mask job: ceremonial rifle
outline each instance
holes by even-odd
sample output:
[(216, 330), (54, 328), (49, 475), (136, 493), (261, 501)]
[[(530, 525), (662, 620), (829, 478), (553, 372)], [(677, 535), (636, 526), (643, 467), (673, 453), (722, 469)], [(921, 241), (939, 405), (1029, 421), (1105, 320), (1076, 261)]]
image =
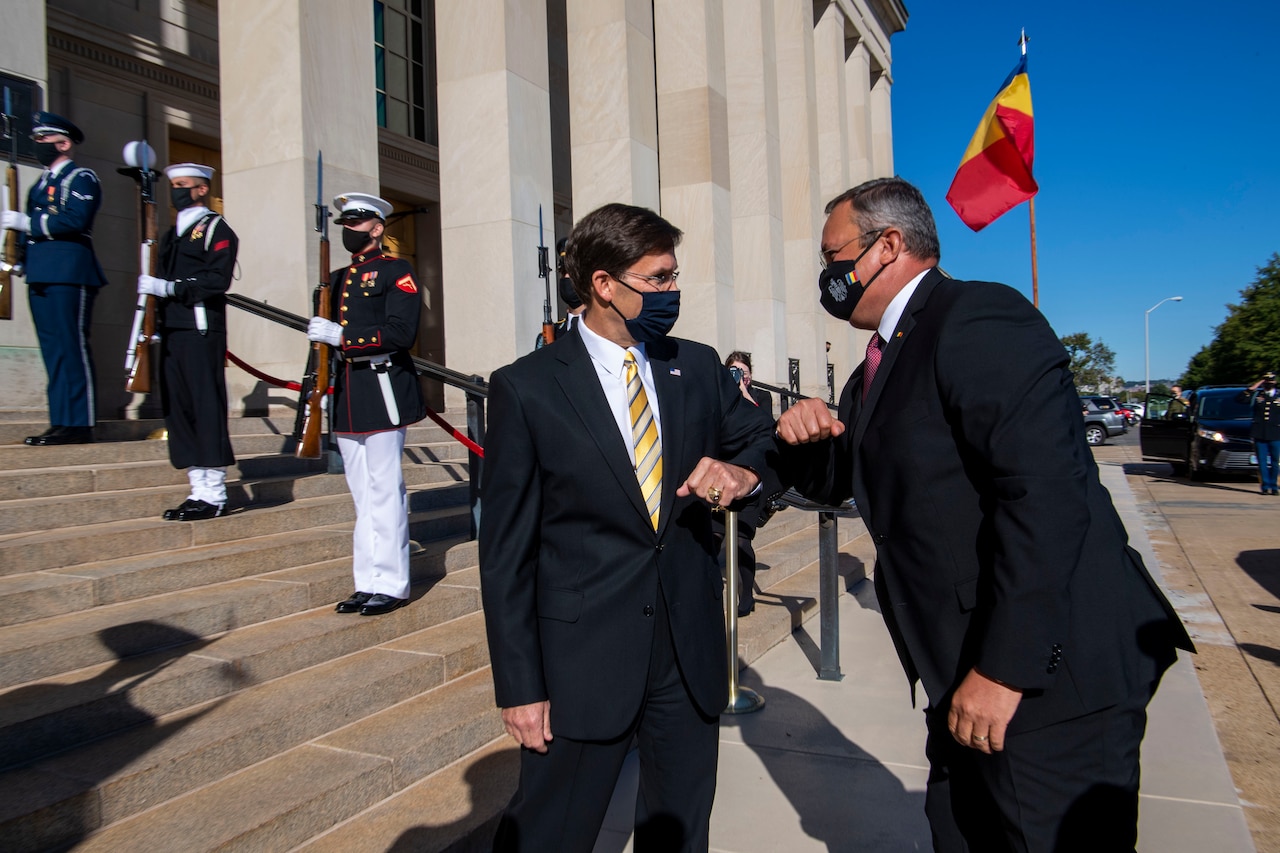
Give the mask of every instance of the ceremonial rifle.
[[(306, 374), (303, 379), (299, 410), (303, 410), (299, 441), (294, 453), (298, 459), (319, 459), (322, 454), (321, 446), (323, 403), (330, 381), (331, 346), (321, 342), (313, 342)], [(330, 213), (323, 196), (323, 151), (318, 153), (317, 170), (316, 231), (320, 233), (319, 252), (319, 279), (316, 287), (317, 315), (326, 320), (331, 319), (330, 269), (330, 250), (328, 228)]]
[[(141, 273), (154, 277), (156, 273), (157, 255), (157, 208), (154, 195), (154, 187), (157, 174), (154, 170), (155, 152), (145, 140), (126, 144), (123, 155), (127, 166), (116, 171), (121, 174), (131, 177), (138, 183), (140, 232), (139, 267)], [(156, 333), (156, 298), (151, 295), (139, 295), (130, 338), (126, 353), (125, 369), (127, 377), (126, 391), (148, 394), (151, 390), (151, 345), (158, 340)]]
[[(7, 230), (4, 237), (3, 261), (0, 265), (0, 319), (7, 320), (12, 318), (12, 277), (23, 275), (22, 256), (26, 244), (19, 240), (19, 233), (13, 230)], [(6, 86), (4, 90), (4, 135), (9, 144), (8, 164), (6, 171), (7, 197), (7, 210), (20, 210), (17, 171), (17, 135), (13, 122), (11, 90)]]
[(539, 237), (540, 243), (538, 247), (538, 276), (543, 279), (545, 284), (544, 317), (542, 326), (541, 341), (542, 345), (553, 343), (555, 339), (555, 327), (551, 307), (550, 280), (551, 282), (548, 248), (545, 244), (542, 206), (539, 205)]

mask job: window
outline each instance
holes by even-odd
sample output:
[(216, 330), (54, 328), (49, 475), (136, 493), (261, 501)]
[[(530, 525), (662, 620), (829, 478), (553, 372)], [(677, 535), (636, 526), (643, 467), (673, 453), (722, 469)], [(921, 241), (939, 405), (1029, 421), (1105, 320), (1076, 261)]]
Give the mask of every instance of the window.
[[(0, 119), (0, 135), (5, 134), (6, 130), (11, 131), (16, 140), (17, 157), (31, 164), (36, 164), (34, 143), (30, 138), (32, 114), (44, 108), (41, 104), (41, 92), (37, 84), (33, 81), (0, 72), (0, 98), (7, 92), (8, 102), (8, 114), (12, 117), (6, 128), (4, 119)], [(0, 160), (6, 161), (11, 154), (12, 137), (4, 136), (0, 140)], [(0, 112), (4, 111), (5, 103), (0, 99)]]
[(438, 144), (435, 83), (434, 26), (434, 0), (374, 0), (375, 70), (378, 125), (429, 144)]

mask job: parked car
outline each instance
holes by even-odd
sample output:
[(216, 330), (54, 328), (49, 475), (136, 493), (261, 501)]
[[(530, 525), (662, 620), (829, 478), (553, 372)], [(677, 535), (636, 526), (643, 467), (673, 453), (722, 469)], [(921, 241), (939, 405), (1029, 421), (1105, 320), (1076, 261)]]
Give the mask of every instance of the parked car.
[(1211, 474), (1239, 473), (1257, 475), (1257, 460), (1250, 436), (1252, 413), (1249, 403), (1238, 399), (1244, 385), (1206, 386), (1191, 392), (1185, 401), (1166, 395), (1149, 394), (1139, 436), (1143, 458), (1167, 459), (1185, 470), (1192, 479), (1202, 479)]
[(1131, 407), (1126, 404), (1121, 402), (1117, 397), (1111, 396), (1107, 399), (1110, 399), (1125, 420), (1127, 425), (1131, 427), (1136, 425), (1139, 419), (1136, 413)]
[(1109, 398), (1100, 396), (1080, 396), (1085, 426), (1085, 435), (1087, 443), (1092, 446), (1103, 445), (1108, 437), (1124, 434), (1128, 427), (1123, 417)]

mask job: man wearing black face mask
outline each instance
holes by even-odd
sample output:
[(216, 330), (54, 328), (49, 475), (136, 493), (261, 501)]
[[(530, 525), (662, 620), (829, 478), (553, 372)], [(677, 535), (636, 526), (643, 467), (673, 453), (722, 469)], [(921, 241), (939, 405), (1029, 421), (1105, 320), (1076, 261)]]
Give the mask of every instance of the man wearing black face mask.
[(1084, 437), (1067, 354), (1047, 322), (1020, 293), (1000, 284), (952, 281), (936, 269), (940, 252), (932, 215), (919, 190), (899, 178), (865, 182), (830, 202), (822, 235), (821, 303), (834, 315), (874, 334), (865, 361), (848, 379), (836, 421), (821, 400), (800, 400), (778, 419), (781, 471), (808, 497), (833, 504), (853, 495), (878, 550), (874, 579), (880, 607), (908, 679), (925, 685), (930, 771), (925, 805), (936, 851), (1135, 849), (1140, 750), (1148, 702), (1179, 648), (1193, 650), (1188, 636), (1124, 532)]
[(407, 427), (427, 415), (411, 353), (416, 338), (422, 302), (411, 265), (382, 251), (382, 240), (392, 205), (383, 199), (364, 193), (345, 193), (334, 198), (344, 246), (352, 256), (349, 264), (333, 272), (330, 289), (332, 321), (316, 316), (310, 320), (308, 338), (334, 346), (342, 362), (334, 375), (330, 422), (344, 461), (344, 471), (357, 513), (353, 539), (353, 595), (336, 605), (337, 612), (382, 615), (407, 604), (410, 587), (408, 502), (401, 464)]
[(584, 216), (567, 240), (566, 268), (586, 308), (583, 321), (555, 343), (492, 373), (478, 556), (495, 691), (507, 730), (522, 747), (519, 789), (500, 823), (496, 851), (591, 851), (633, 735), (639, 742), (641, 782), (636, 810), (636, 851), (706, 851), (715, 782), (718, 716), (728, 700), (722, 590), (710, 510), (755, 495), (771, 427), (734, 385), (713, 349), (667, 335), (678, 316), (676, 248), (682, 233), (651, 210), (613, 203)]
[(108, 283), (94, 253), (91, 235), (95, 216), (101, 204), (101, 189), (97, 176), (89, 169), (78, 167), (71, 158), (73, 146), (84, 141), (84, 133), (69, 120), (46, 111), (34, 114), (31, 137), (36, 143), (37, 158), (47, 169), (28, 192), (26, 212), (5, 210), (0, 216), (0, 227), (27, 233), (26, 266), (30, 308), (48, 378), (47, 393), (51, 427), (43, 434), (25, 438), (26, 445), (45, 446), (92, 442), (96, 416), (93, 362), (89, 342), (92, 308), (99, 288)]
[(1239, 394), (1240, 401), (1250, 403), (1253, 411), (1253, 424), (1251, 428), (1251, 436), (1254, 442), (1258, 462), (1262, 495), (1280, 496), (1280, 490), (1277, 486), (1277, 478), (1280, 471), (1280, 393), (1277, 389), (1275, 372), (1267, 372), (1261, 379)]
[(180, 163), (165, 168), (171, 187), (171, 199), (177, 212), (174, 225), (161, 240), (158, 270), (162, 276), (139, 275), (137, 293), (157, 297), (160, 334), (161, 386), (171, 465), (187, 471), (191, 491), (185, 502), (162, 513), (165, 520), (192, 521), (220, 517), (226, 509), (226, 467), (235, 463), (229, 436), (225, 368), (227, 346), (226, 293), (231, 286), (238, 250), (238, 237), (223, 218), (206, 207), (214, 168), (200, 164)]

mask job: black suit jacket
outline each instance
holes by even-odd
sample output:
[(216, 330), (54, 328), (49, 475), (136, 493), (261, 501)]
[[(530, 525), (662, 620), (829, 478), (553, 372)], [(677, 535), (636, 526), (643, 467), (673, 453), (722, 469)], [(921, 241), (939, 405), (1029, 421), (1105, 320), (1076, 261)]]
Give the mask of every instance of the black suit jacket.
[(769, 427), (743, 398), (712, 348), (670, 337), (647, 346), (660, 411), (664, 469), (659, 527), (652, 529), (627, 449), (577, 328), (555, 343), (494, 372), (491, 377), (479, 544), (482, 593), (497, 702), (503, 708), (550, 699), (552, 732), (577, 740), (604, 740), (619, 736), (636, 718), (646, 688), (656, 609), (664, 597), (679, 665), (696, 704), (706, 715), (719, 715), (728, 699), (721, 581), (708, 504), (694, 497), (677, 498), (674, 491), (705, 455), (761, 470), (771, 444)]
[(867, 400), (862, 402), (862, 366), (850, 378), (841, 397), (840, 418), (849, 429), (836, 440), (781, 450), (805, 495), (833, 503), (853, 495), (877, 547), (876, 587), (881, 607), (908, 678), (921, 680), (934, 708), (946, 709), (950, 693), (971, 668), (1026, 691), (1010, 731), (1025, 730), (1102, 709), (1147, 687), (1154, 669), (1172, 662), (1174, 646), (1193, 649), (1181, 623), (1131, 547), (1083, 436), (1078, 399), (1065, 350), (1041, 314), (1019, 292), (999, 284), (948, 280), (935, 269), (925, 274), (886, 346)]

